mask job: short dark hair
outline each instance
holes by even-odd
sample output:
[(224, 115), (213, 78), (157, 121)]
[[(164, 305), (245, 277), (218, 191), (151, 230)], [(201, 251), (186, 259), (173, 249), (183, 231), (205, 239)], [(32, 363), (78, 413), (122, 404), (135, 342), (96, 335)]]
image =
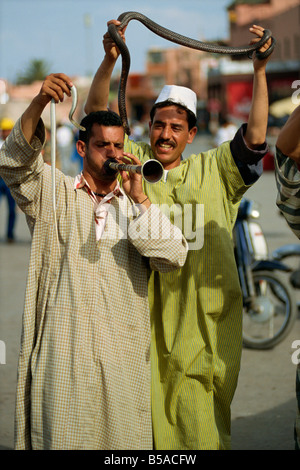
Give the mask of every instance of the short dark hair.
[(194, 127), (196, 126), (197, 120), (197, 119), (193, 112), (186, 108), (186, 107), (171, 100), (168, 100), (154, 104), (150, 112), (150, 115), (151, 123), (153, 123), (155, 113), (158, 108), (160, 108), (172, 106), (176, 106), (182, 109), (187, 112), (188, 129), (190, 130)]
[(118, 127), (122, 127), (123, 129), (122, 122), (120, 116), (116, 113), (110, 110), (103, 110), (99, 111), (95, 111), (90, 113), (82, 119), (80, 124), (86, 129), (85, 131), (79, 130), (79, 140), (84, 141), (82, 142), (88, 143), (92, 132), (92, 128), (95, 123), (101, 125), (109, 127), (113, 126)]

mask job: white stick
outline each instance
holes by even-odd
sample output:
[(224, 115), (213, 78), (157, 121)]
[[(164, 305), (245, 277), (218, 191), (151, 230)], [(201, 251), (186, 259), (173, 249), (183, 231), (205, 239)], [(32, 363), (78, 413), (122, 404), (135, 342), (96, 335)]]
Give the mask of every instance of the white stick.
[(56, 104), (54, 99), (52, 99), (50, 105), (50, 116), (51, 134), (50, 138), (51, 148), (51, 173), (52, 195), (52, 205), (53, 217), (55, 229), (58, 248), (60, 255), (60, 247), (59, 242), (57, 222), (56, 211), (56, 174), (55, 176), (56, 168), (56, 110), (55, 108)]
[[(56, 174), (55, 176), (56, 168), (56, 110), (55, 108), (56, 104), (54, 99), (52, 99), (50, 105), (50, 113), (51, 135), (51, 141), (50, 139), (51, 147), (51, 173), (52, 195), (52, 202), (53, 218), (55, 226), (56, 237), (59, 251), (60, 255), (60, 249), (58, 232), (56, 212)], [(86, 129), (78, 124), (73, 118), (74, 113), (77, 105), (77, 91), (75, 86), (72, 86), (71, 90), (72, 100), (72, 106), (69, 114), (69, 118), (72, 124), (79, 129), (85, 131)]]

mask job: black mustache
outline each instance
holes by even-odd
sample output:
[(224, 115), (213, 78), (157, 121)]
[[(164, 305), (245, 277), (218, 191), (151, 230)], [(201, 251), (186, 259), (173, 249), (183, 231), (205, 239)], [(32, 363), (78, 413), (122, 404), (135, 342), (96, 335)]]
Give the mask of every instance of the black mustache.
[(171, 145), (173, 147), (175, 147), (175, 143), (171, 141), (162, 139), (158, 139), (156, 142), (156, 145), (164, 144)]

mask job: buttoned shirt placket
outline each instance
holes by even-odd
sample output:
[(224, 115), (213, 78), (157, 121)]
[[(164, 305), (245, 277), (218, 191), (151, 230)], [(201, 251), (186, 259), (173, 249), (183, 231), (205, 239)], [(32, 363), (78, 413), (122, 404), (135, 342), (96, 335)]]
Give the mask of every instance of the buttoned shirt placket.
[(74, 186), (75, 190), (81, 189), (85, 189), (90, 197), (94, 204), (94, 218), (95, 220), (96, 238), (98, 242), (101, 238), (105, 229), (108, 213), (109, 204), (111, 204), (112, 199), (115, 197), (119, 197), (123, 200), (125, 196), (122, 190), (118, 181), (114, 190), (109, 193), (99, 202), (97, 198), (91, 189), (85, 178), (82, 173), (75, 177)]

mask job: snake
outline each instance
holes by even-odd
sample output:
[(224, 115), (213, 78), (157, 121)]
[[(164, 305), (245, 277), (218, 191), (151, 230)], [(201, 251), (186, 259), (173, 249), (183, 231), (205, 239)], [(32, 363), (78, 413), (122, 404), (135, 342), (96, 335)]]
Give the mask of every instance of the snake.
[[(109, 24), (108, 28), (108, 32), (120, 51), (122, 58), (122, 68), (119, 86), (118, 99), (119, 112), (125, 132), (130, 136), (130, 128), (128, 123), (125, 98), (127, 81), (129, 73), (131, 60), (129, 51), (127, 46), (117, 31), (124, 28), (131, 20), (135, 20), (139, 21), (150, 30), (161, 37), (174, 43), (194, 49), (212, 53), (238, 55), (247, 55), (251, 54), (255, 51), (257, 58), (262, 60), (269, 56), (273, 50), (276, 42), (270, 30), (265, 29), (262, 38), (255, 44), (242, 47), (232, 47), (217, 45), (219, 44), (206, 43), (186, 37), (159, 25), (141, 13), (132, 11), (122, 13), (118, 18), (120, 25)], [(51, 136), (51, 152), (52, 206), (53, 214), (57, 243), (59, 249), (59, 239), (57, 226), (56, 209), (56, 177), (55, 173), (56, 163), (56, 125), (55, 100), (52, 98), (50, 106)], [(72, 106), (68, 116), (70, 121), (77, 129), (86, 130), (72, 118), (76, 109), (78, 100), (76, 87), (74, 85), (70, 88), (72, 99)], [(271, 45), (266, 51), (262, 52), (257, 51), (271, 38), (272, 42)]]
[[(122, 59), (122, 67), (119, 85), (118, 96), (118, 102), (119, 112), (122, 122), (123, 127), (127, 135), (130, 135), (130, 128), (128, 124), (125, 96), (126, 96), (126, 88), (131, 59), (129, 49), (119, 34), (118, 31), (128, 25), (131, 20), (136, 20), (140, 22), (155, 34), (165, 39), (180, 45), (194, 49), (218, 54), (245, 55), (249, 57), (255, 52), (258, 59), (262, 60), (268, 57), (272, 52), (276, 42), (270, 30), (265, 29), (262, 37), (257, 43), (241, 47), (236, 47), (224, 46), (213, 43), (207, 43), (184, 36), (168, 29), (158, 24), (139, 12), (129, 11), (121, 14), (118, 18), (120, 25), (110, 24), (107, 31), (119, 49)], [(264, 53), (258, 50), (271, 38), (272, 41), (270, 46)]]

